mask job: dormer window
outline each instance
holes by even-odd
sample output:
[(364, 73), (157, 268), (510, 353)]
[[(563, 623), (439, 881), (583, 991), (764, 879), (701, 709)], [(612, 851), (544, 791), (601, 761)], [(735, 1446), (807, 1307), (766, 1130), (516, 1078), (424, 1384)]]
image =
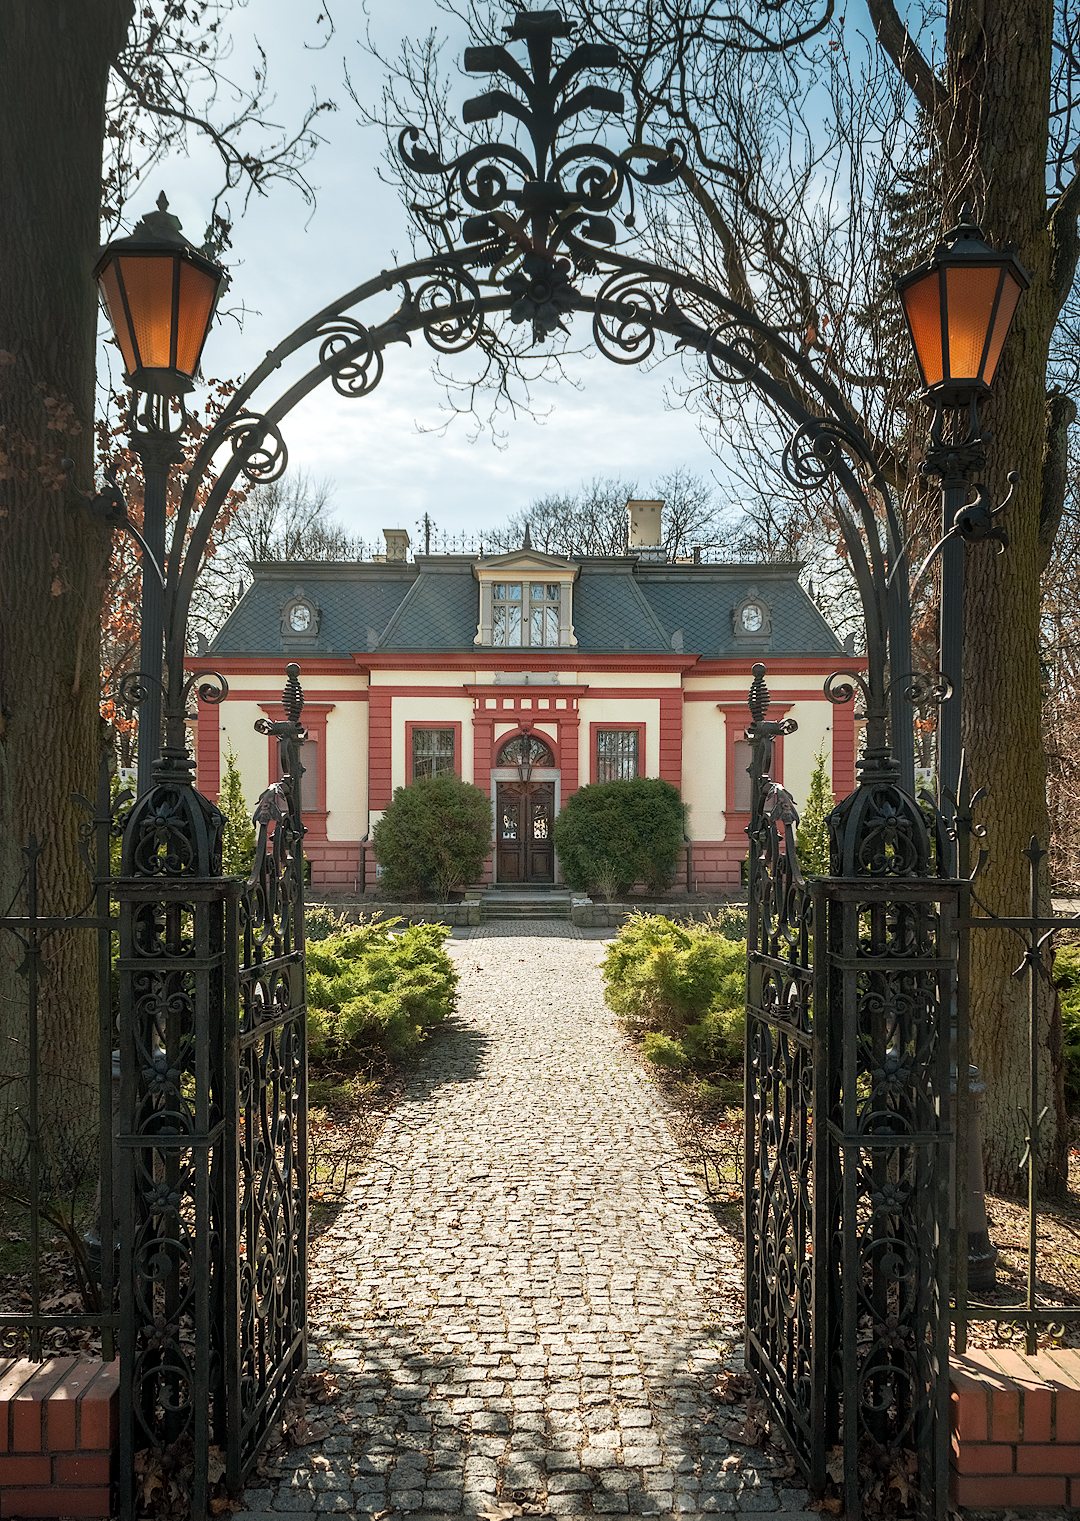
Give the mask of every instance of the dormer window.
[(733, 625), (736, 638), (748, 641), (761, 641), (769, 638), (771, 634), (771, 617), (769, 607), (753, 589), (736, 607), (733, 614)]
[(557, 647), (559, 643), (562, 588), (558, 583), (493, 582), (492, 587), (492, 644), (499, 646)]
[(572, 592), (578, 567), (562, 557), (548, 555), (529, 549), (515, 554), (496, 557), (477, 562), (475, 573), (480, 584), (480, 614), (475, 642), (480, 645), (508, 648), (554, 648), (576, 645), (572, 622)]
[(320, 610), (308, 597), (298, 591), (286, 604), (282, 612), (281, 630), (284, 640), (297, 642), (315, 639), (319, 631), (320, 617)]

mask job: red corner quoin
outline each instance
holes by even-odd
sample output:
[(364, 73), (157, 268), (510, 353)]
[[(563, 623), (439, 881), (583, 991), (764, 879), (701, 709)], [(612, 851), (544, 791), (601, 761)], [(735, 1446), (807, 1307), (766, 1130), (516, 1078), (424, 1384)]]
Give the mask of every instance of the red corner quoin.
[(113, 1452), (118, 1434), (119, 1365), (84, 1357), (63, 1355), (38, 1364), (18, 1359), (0, 1359), (0, 1517), (74, 1517), (107, 1518), (111, 1515), (110, 1496)]
[(1010, 1349), (975, 1349), (951, 1361), (952, 1457), (952, 1501), (957, 1506), (983, 1509), (1066, 1508), (1080, 1510), (1080, 1349), (1047, 1350), (1031, 1357)]

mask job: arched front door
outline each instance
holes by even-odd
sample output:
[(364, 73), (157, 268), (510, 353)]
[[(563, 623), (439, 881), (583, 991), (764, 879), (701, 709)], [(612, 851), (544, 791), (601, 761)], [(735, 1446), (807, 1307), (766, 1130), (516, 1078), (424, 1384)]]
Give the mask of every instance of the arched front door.
[(513, 767), (517, 772), (516, 780), (496, 780), (496, 879), (499, 884), (549, 884), (554, 882), (553, 828), (555, 813), (555, 781), (533, 776), (537, 768), (548, 772), (555, 764), (550, 747), (535, 735), (519, 734), (502, 746), (497, 759), (498, 768)]

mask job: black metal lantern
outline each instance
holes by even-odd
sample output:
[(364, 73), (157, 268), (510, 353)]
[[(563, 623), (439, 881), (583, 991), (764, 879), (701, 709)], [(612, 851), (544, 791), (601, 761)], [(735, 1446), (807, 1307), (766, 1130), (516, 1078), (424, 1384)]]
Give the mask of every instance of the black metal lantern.
[(527, 784), (531, 779), (535, 763), (543, 748), (539, 742), (535, 741), (530, 733), (526, 730), (519, 738), (516, 745), (517, 753), (516, 765), (519, 778), (522, 784)]
[(937, 247), (929, 260), (896, 282), (927, 398), (948, 406), (960, 406), (989, 390), (1022, 292), (1030, 283), (1030, 274), (1011, 250), (991, 248), (986, 242), (968, 207), (957, 224)]
[(105, 247), (94, 272), (123, 357), (127, 382), (137, 391), (175, 397), (192, 389), (224, 276), (222, 267), (195, 248), (181, 233), (179, 220), (169, 213), (165, 194), (160, 195), (156, 210), (143, 217), (130, 237), (116, 239)]

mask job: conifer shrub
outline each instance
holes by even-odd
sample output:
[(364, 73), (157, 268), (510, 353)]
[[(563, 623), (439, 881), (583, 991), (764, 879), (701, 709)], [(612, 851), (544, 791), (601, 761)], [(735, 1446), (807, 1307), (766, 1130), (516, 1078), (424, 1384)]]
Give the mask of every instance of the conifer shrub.
[(591, 892), (599, 890), (607, 897), (626, 894), (635, 883), (643, 882), (650, 891), (662, 891), (672, 884), (684, 839), (686, 811), (675, 786), (654, 777), (589, 784), (571, 796), (554, 822), (554, 841), (565, 880), (573, 890)]
[(402, 928), (400, 919), (366, 922), (307, 946), (309, 1050), (313, 1061), (351, 1069), (401, 1060), (413, 1054), (431, 1029), (446, 1019), (456, 1005), (457, 972), (444, 946), (450, 929), (439, 924), (417, 924)]
[(256, 835), (251, 810), (245, 801), (242, 782), (231, 745), (226, 752), (225, 767), (217, 805), (224, 817), (222, 848), (222, 871), (224, 875), (237, 875), (246, 879), (250, 874), (254, 860), (256, 844)]
[(827, 818), (836, 803), (830, 781), (826, 755), (824, 747), (817, 752), (806, 802), (802, 810), (796, 836), (797, 856), (804, 876), (829, 874), (830, 860)]
[(681, 925), (664, 916), (636, 914), (629, 917), (607, 949), (602, 964), (606, 1000), (628, 1032), (642, 1041), (644, 1056), (657, 1065), (709, 1078), (733, 1070), (741, 1061), (745, 1025), (746, 941), (728, 939), (704, 925)]
[(1074, 943), (1057, 947), (1055, 951), (1053, 973), (1061, 1008), (1065, 1100), (1070, 1115), (1080, 1113), (1080, 945)]
[(445, 901), (453, 888), (479, 878), (492, 844), (491, 801), (481, 789), (450, 775), (421, 779), (395, 791), (392, 800), (373, 831), (372, 838), (376, 859), (381, 869), (380, 887), (391, 897)]

